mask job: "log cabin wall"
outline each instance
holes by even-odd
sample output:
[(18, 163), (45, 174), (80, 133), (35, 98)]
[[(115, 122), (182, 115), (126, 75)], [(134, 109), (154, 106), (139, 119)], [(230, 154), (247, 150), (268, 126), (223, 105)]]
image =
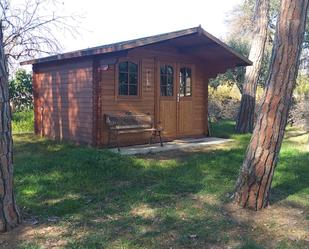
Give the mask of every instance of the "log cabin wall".
[[(180, 137), (199, 137), (208, 133), (207, 120), (207, 98), (208, 78), (205, 72), (206, 65), (197, 59), (185, 54), (181, 54), (178, 50), (171, 46), (160, 44), (131, 50), (124, 55), (114, 57), (114, 60), (101, 58), (97, 69), (99, 82), (99, 96), (98, 125), (97, 144), (103, 146), (107, 144), (108, 133), (104, 123), (104, 113), (115, 113), (129, 111), (136, 113), (150, 113), (155, 122), (161, 121), (164, 104), (160, 106), (159, 77), (158, 68), (161, 62), (174, 63), (176, 68), (186, 63), (194, 66), (192, 98), (192, 103), (188, 111), (192, 113), (191, 117), (184, 117), (183, 121), (190, 125), (190, 132), (182, 135), (176, 134), (170, 135), (164, 134), (165, 139), (172, 139)], [(132, 61), (138, 64), (139, 69), (138, 96), (118, 96), (118, 61)], [(136, 144), (148, 142), (149, 134), (145, 134), (135, 134), (121, 135), (120, 140), (122, 145)], [(167, 118), (178, 114), (166, 112)], [(175, 73), (175, 81), (176, 79), (179, 76)]]
[(83, 144), (93, 144), (93, 109), (94, 105), (93, 100), (93, 59), (87, 59), (79, 58), (74, 60), (69, 60), (58, 62), (34, 65), (33, 70), (34, 101), (35, 123), (35, 133), (54, 139), (61, 140), (67, 140)]
[[(104, 120), (104, 114), (130, 111), (136, 113), (149, 113), (157, 124), (164, 128), (163, 136), (167, 139), (186, 137), (197, 137), (209, 134), (207, 118), (208, 98), (208, 80), (225, 71), (229, 68), (252, 65), (251, 61), (234, 51), (215, 37), (208, 33), (199, 26), (192, 28), (128, 41), (75, 51), (48, 57), (25, 61), (22, 65), (33, 64), (34, 105), (35, 109), (35, 129), (36, 133), (52, 138), (100, 146), (106, 145), (108, 136)], [(132, 65), (134, 69), (133, 77), (138, 73), (138, 96), (124, 96), (126, 90), (122, 90), (122, 97), (118, 93), (118, 65), (119, 61), (131, 61), (138, 65), (138, 72), (136, 73), (136, 66)], [(145, 143), (150, 135), (133, 134), (131, 135), (121, 135), (121, 144)], [(165, 82), (170, 81), (171, 73), (174, 78), (174, 88), (172, 96), (170, 86), (165, 85), (162, 89), (164, 94), (160, 95), (160, 81)], [(192, 93), (184, 91), (178, 96), (180, 82), (189, 85), (193, 82), (192, 87)], [(122, 72), (122, 78), (129, 77), (129, 72)], [(164, 72), (160, 75), (161, 65)], [(130, 89), (126, 83), (126, 89)]]
[[(56, 63), (45, 63), (34, 65), (33, 70), (33, 79), (35, 103), (35, 133), (54, 139), (72, 141), (78, 143), (102, 146), (107, 145), (107, 130), (104, 123), (104, 113), (116, 113), (128, 111), (136, 113), (150, 113), (155, 123), (162, 122), (162, 114), (167, 120), (172, 117), (176, 118), (179, 113), (175, 106), (174, 114), (166, 107), (166, 103), (160, 101), (160, 94), (159, 89), (160, 81), (159, 69), (160, 63), (172, 63), (177, 71), (181, 65), (188, 64), (194, 68), (193, 75), (192, 104), (187, 107), (183, 106), (192, 116), (181, 116), (183, 126), (187, 126), (190, 132), (185, 134), (162, 134), (166, 140), (184, 137), (198, 137), (208, 134), (207, 117), (207, 98), (208, 80), (207, 65), (203, 62), (186, 54), (182, 54), (172, 46), (164, 45), (155, 45), (149, 47), (133, 49), (128, 52), (123, 52), (113, 55), (98, 56), (61, 61)], [(138, 64), (138, 77), (139, 81), (138, 96), (118, 96), (118, 61), (132, 61)], [(145, 143), (149, 138), (149, 134), (139, 134), (121, 135), (120, 140), (122, 145)], [(176, 71), (175, 76), (175, 82), (179, 76)]]

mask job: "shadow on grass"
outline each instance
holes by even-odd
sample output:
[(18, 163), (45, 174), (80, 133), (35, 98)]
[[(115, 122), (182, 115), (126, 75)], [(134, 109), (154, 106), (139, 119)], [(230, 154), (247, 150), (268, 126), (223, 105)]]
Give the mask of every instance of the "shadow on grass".
[[(271, 202), (274, 203), (284, 200), (291, 195), (298, 194), (300, 197), (302, 194), (309, 194), (309, 166), (309, 152), (301, 152), (293, 150), (288, 153), (282, 153), (279, 160), (279, 164), (276, 170), (272, 190)], [(309, 205), (309, 199), (306, 204)]]
[[(286, 151), (281, 151), (279, 158), (279, 162), (275, 172), (275, 175), (272, 187), (271, 203), (275, 203), (284, 200), (291, 195), (298, 193), (301, 195), (303, 191), (305, 196), (309, 194), (308, 186), (309, 178), (309, 157), (309, 152), (302, 152), (296, 149), (299, 144), (300, 143), (294, 139), (306, 136), (309, 133), (302, 131), (295, 127), (288, 127), (284, 138), (289, 141), (287, 143), (291, 148)], [(250, 134), (240, 135), (235, 135), (234, 132), (235, 123), (231, 120), (227, 120), (210, 125), (214, 136), (226, 138), (236, 138), (237, 142), (243, 148), (245, 149), (250, 139)], [(304, 205), (309, 206), (309, 200)]]
[[(235, 220), (226, 217), (223, 205), (228, 200), (226, 194), (232, 192), (250, 135), (241, 135), (228, 147), (201, 152), (182, 152), (181, 161), (177, 152), (160, 153), (161, 160), (156, 160), (156, 156), (149, 158), (128, 157), (101, 150), (50, 141), (31, 135), (16, 135), (15, 140), (15, 178), (18, 201), (26, 217), (37, 216), (41, 223), (48, 222), (48, 217), (57, 216), (61, 222), (56, 224), (66, 226), (67, 232), (64, 236), (68, 243), (67, 248), (103, 248), (107, 247), (124, 248), (206, 248), (212, 245), (223, 245), (234, 239), (240, 240), (241, 248), (261, 248), (251, 241), (246, 241), (248, 233), (231, 235), (231, 231), (235, 228)], [(280, 200), (307, 187), (305, 183), (308, 178), (299, 178), (304, 174), (308, 175), (308, 169), (301, 163), (308, 161), (308, 154), (301, 155), (297, 151), (282, 154), (274, 182), (275, 202)], [(250, 224), (236, 224), (244, 231), (248, 230)], [(77, 231), (82, 231), (78, 239), (71, 235)], [(292, 188), (296, 178), (301, 182)], [(299, 168), (289, 166), (300, 164)], [(227, 125), (226, 129), (231, 129), (231, 125)]]
[[(140, 243), (150, 246), (156, 244), (170, 243), (190, 247), (197, 243), (194, 235), (198, 233), (199, 242), (219, 243), (218, 239), (226, 240), (224, 232), (231, 228), (231, 224), (218, 214), (219, 206), (216, 202), (212, 205), (206, 202), (201, 203), (202, 207), (193, 207), (196, 203), (195, 195), (214, 195), (220, 200), (224, 200), (227, 192), (231, 191), (244, 153), (242, 146), (235, 146), (235, 149), (215, 150), (204, 153), (186, 153), (186, 159), (181, 161), (174, 157), (167, 160), (144, 159), (117, 155), (105, 150), (100, 150), (49, 141), (28, 135), (17, 135), (15, 139), (15, 178), (18, 201), (26, 217), (36, 216), (42, 222), (47, 222), (50, 216), (57, 216), (61, 220), (69, 220), (71, 225), (71, 231), (85, 227), (89, 230), (95, 227), (94, 232), (86, 241), (91, 244), (88, 240), (93, 240), (98, 243), (93, 237), (99, 237), (100, 244), (127, 243), (133, 238), (136, 245)], [(82, 242), (71, 242), (69, 248), (83, 248)], [(148, 218), (147, 212), (152, 213)]]

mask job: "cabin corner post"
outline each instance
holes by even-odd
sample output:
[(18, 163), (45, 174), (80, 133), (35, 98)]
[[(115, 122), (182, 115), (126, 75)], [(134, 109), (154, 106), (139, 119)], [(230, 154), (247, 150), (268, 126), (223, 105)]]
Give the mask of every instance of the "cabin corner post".
[(209, 98), (208, 97), (209, 93), (208, 89), (209, 85), (209, 78), (206, 74), (204, 77), (204, 95), (205, 93), (204, 100), (204, 104), (205, 108), (204, 113), (204, 135), (206, 136), (210, 136), (209, 123), (209, 112), (208, 108), (209, 104), (208, 102)]
[(39, 124), (42, 124), (42, 120), (41, 113), (40, 108), (41, 110), (40, 104), (38, 88), (37, 75), (37, 67), (34, 63), (32, 66), (33, 73), (32, 76), (33, 95), (33, 99), (34, 117), (34, 130), (35, 134), (42, 134), (42, 126)]
[(93, 59), (92, 71), (93, 99), (93, 110), (92, 139), (92, 145), (97, 147), (100, 146), (101, 138), (101, 100), (100, 95), (101, 97), (99, 70), (99, 59), (95, 57)]
[(160, 118), (159, 113), (160, 109), (159, 102), (160, 98), (159, 93), (160, 93), (159, 88), (159, 83), (160, 85), (158, 71), (159, 66), (158, 63), (158, 58), (156, 57), (154, 57), (154, 73), (153, 71), (154, 77), (154, 88), (153, 86), (154, 92), (154, 124), (156, 128), (160, 121)]

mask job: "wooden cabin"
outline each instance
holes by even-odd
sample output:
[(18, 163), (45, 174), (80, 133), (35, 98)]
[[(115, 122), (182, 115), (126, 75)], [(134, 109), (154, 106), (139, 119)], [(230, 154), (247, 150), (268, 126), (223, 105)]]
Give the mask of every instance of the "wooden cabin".
[[(107, 144), (108, 133), (103, 114), (127, 112), (146, 114), (150, 114), (155, 126), (159, 124), (164, 129), (162, 137), (166, 140), (187, 137), (198, 137), (207, 136), (209, 131), (207, 119), (208, 99), (208, 81), (219, 73), (223, 73), (228, 69), (241, 66), (247, 66), (252, 64), (249, 60), (236, 52), (224, 43), (199, 27), (189, 29), (91, 48), (22, 62), (22, 65), (33, 64), (33, 85), (34, 93), (35, 133), (58, 140), (66, 140), (96, 146), (103, 146)], [(142, 143), (148, 142), (148, 134), (124, 134), (120, 139), (122, 145)]]

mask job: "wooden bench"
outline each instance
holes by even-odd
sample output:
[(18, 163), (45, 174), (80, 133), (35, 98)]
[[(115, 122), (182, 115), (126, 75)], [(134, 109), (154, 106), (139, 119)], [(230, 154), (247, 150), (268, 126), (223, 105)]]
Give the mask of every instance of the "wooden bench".
[(159, 137), (161, 146), (163, 146), (163, 144), (161, 136), (162, 128), (155, 128), (152, 118), (149, 114), (134, 114), (130, 112), (127, 112), (122, 114), (105, 114), (105, 123), (108, 129), (108, 146), (112, 145), (111, 144), (111, 138), (115, 139), (118, 151), (120, 151), (118, 138), (120, 134), (129, 134), (136, 133), (149, 132), (150, 134), (149, 144), (151, 144), (153, 139), (154, 139), (158, 136)]

